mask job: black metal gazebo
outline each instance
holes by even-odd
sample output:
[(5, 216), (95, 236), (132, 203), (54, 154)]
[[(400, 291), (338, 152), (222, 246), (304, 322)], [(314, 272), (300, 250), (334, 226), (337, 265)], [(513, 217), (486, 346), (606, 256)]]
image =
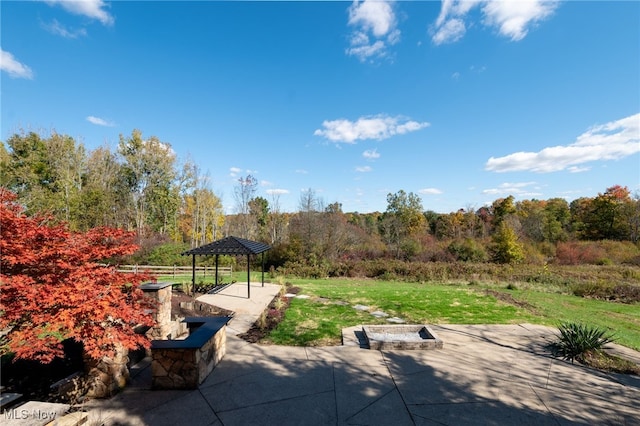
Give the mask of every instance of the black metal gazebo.
[(196, 264), (196, 255), (202, 255), (206, 256), (211, 255), (215, 255), (215, 282), (218, 283), (218, 263), (219, 255), (247, 255), (247, 282), (248, 298), (250, 298), (250, 255), (262, 254), (262, 286), (264, 286), (264, 253), (272, 247), (267, 244), (232, 236), (230, 236), (211, 243), (183, 252), (182, 255), (191, 255), (193, 268), (192, 273), (192, 282), (193, 288), (195, 288)]

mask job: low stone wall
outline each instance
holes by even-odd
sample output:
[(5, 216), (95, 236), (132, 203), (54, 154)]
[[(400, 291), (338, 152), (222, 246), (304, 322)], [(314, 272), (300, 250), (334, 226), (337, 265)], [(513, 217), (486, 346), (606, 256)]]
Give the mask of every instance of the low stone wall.
[(189, 336), (183, 340), (154, 340), (151, 347), (152, 359), (152, 389), (194, 389), (201, 384), (224, 356), (226, 351), (226, 325), (231, 317), (189, 317), (184, 320), (189, 328)]

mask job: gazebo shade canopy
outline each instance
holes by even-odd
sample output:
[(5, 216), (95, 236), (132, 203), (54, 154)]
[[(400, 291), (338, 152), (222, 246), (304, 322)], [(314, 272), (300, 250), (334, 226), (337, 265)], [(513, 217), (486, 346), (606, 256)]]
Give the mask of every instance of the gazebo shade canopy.
[(182, 255), (253, 255), (262, 253), (272, 248), (267, 244), (240, 238), (232, 236), (230, 236), (211, 243), (183, 252)]

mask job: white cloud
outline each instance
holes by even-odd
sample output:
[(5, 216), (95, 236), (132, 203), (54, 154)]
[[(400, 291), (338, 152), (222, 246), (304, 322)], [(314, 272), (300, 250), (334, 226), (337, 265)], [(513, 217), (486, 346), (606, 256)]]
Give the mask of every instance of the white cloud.
[(437, 28), (436, 32), (432, 35), (432, 40), (434, 44), (438, 45), (446, 43), (453, 43), (459, 40), (463, 37), (466, 32), (466, 27), (463, 20), (457, 19), (450, 19), (442, 25)]
[(440, 13), (436, 21), (430, 28), (433, 43), (437, 45), (456, 42), (462, 38), (466, 32), (468, 20), (473, 26), (473, 21), (469, 16), (470, 12), (477, 7), (480, 7), (481, 21), (485, 26), (493, 28), (502, 36), (507, 37), (514, 41), (519, 41), (526, 36), (530, 28), (553, 14), (558, 6), (559, 0), (517, 0), (506, 1), (484, 0), (443, 0)]
[(89, 122), (96, 125), (107, 127), (114, 127), (115, 123), (111, 121), (103, 119), (98, 117), (93, 116), (89, 116), (85, 119)]
[(363, 152), (362, 156), (367, 159), (370, 160), (375, 160), (379, 158), (380, 158), (380, 154), (375, 149), (373, 150), (367, 150)]
[(349, 41), (349, 48), (345, 49), (348, 55), (357, 57), (360, 61), (364, 62), (370, 60), (382, 58), (388, 56), (388, 47), (396, 44), (400, 41), (401, 33), (396, 27), (397, 23), (395, 13), (392, 6), (393, 2), (370, 0), (361, 1), (355, 0), (348, 9), (349, 15), (348, 25), (355, 27)]
[(269, 195), (282, 195), (289, 194), (290, 191), (285, 189), (271, 189), (264, 191)]
[(369, 166), (359, 166), (355, 168), (355, 171), (364, 173), (369, 172), (371, 172), (373, 169)]
[(538, 152), (518, 152), (497, 158), (491, 157), (485, 165), (485, 170), (499, 172), (528, 171), (543, 173), (555, 172), (567, 169), (572, 172), (584, 171), (584, 168), (579, 169), (575, 166), (594, 161), (617, 160), (640, 152), (640, 113), (622, 119), (593, 127), (578, 137), (574, 143), (564, 146), (557, 146), (545, 148)]
[(382, 1), (369, 1), (365, 0), (361, 2), (354, 1), (349, 9), (349, 24), (361, 26), (366, 31), (371, 31), (377, 37), (382, 37), (389, 33), (393, 28), (395, 24), (395, 16), (389, 3)]
[(102, 0), (84, 0), (80, 1), (72, 0), (45, 0), (48, 4), (53, 5), (58, 4), (67, 11), (77, 15), (83, 16), (100, 21), (104, 25), (113, 25), (114, 19), (105, 9), (109, 6)]
[(346, 119), (326, 120), (322, 123), (323, 129), (318, 129), (314, 131), (314, 135), (323, 137), (334, 142), (356, 143), (357, 140), (363, 140), (372, 139), (381, 140), (386, 139), (398, 134), (403, 134), (419, 130), (430, 125), (426, 122), (418, 122), (405, 119), (401, 117), (393, 117), (382, 115), (377, 116), (363, 117), (354, 122)]
[(482, 191), (483, 194), (494, 195), (503, 195), (526, 196), (538, 196), (543, 194), (537, 192), (533, 192), (527, 188), (531, 186), (536, 185), (536, 182), (522, 182), (518, 183), (505, 183), (501, 184), (496, 188), (486, 189)]
[(242, 172), (242, 169), (237, 167), (232, 167), (228, 170), (230, 171), (230, 175), (231, 177), (235, 177), (240, 173)]
[(567, 170), (568, 171), (571, 173), (578, 173), (585, 172), (591, 170), (591, 168), (589, 167), (583, 167), (571, 166), (573, 167), (568, 167)]
[(295, 173), (300, 174), (308, 174), (308, 171), (304, 169), (297, 169), (296, 168)]
[(15, 78), (33, 79), (33, 72), (30, 67), (21, 63), (9, 52), (5, 51), (0, 48), (0, 69), (8, 73), (10, 77)]
[(80, 36), (86, 36), (87, 34), (86, 29), (82, 28), (78, 30), (72, 30), (68, 29), (58, 21), (54, 19), (51, 23), (48, 24), (42, 23), (43, 28), (53, 34), (72, 39), (78, 38)]
[(543, 0), (533, 0), (527, 1), (522, 0), (518, 1), (490, 1), (484, 4), (483, 11), (485, 16), (484, 23), (489, 26), (496, 27), (501, 36), (509, 37), (513, 41), (517, 41), (523, 39), (527, 34), (529, 26), (534, 25), (550, 16), (554, 12), (558, 5), (557, 1)]
[(347, 50), (347, 54), (358, 57), (362, 61), (374, 56), (384, 56), (386, 47), (383, 41), (379, 40), (372, 44), (365, 44), (351, 47)]
[(436, 188), (426, 188), (418, 190), (418, 193), (426, 195), (436, 195), (444, 193), (440, 190)]

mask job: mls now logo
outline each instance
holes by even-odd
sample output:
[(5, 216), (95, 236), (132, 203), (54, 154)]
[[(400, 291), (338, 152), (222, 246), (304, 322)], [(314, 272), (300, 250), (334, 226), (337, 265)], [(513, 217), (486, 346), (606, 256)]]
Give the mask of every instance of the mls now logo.
[(48, 411), (36, 409), (30, 410), (17, 408), (19, 409), (14, 409), (5, 411), (4, 416), (6, 420), (25, 420), (29, 419), (44, 420), (54, 420), (57, 414), (57, 411)]

